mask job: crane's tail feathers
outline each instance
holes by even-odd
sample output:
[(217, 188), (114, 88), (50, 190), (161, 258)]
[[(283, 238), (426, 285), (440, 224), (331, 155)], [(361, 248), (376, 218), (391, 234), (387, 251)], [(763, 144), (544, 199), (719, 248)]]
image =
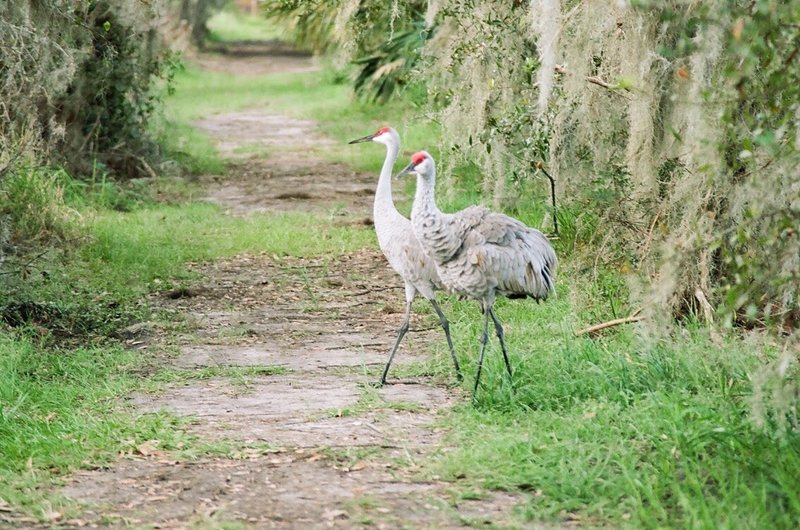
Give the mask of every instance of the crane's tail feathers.
[(547, 294), (551, 293), (555, 294), (555, 277), (554, 272), (550, 267), (555, 264), (547, 261), (542, 269), (542, 277), (544, 281)]

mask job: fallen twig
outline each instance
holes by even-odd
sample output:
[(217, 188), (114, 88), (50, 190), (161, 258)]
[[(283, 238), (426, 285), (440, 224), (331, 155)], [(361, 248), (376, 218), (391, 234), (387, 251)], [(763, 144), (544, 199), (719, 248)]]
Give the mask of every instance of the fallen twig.
[(587, 82), (600, 86), (607, 89), (615, 89), (615, 87), (609, 83), (598, 76), (589, 76), (585, 78)]
[(374, 293), (375, 292), (403, 289), (403, 285), (391, 285), (393, 286), (380, 287), (376, 287), (368, 289), (362, 291), (354, 292), (349, 293), (350, 296), (362, 296)]
[(152, 179), (157, 180), (158, 176), (152, 168), (144, 158), (140, 156), (132, 154), (133, 157), (139, 162), (142, 167)]
[(23, 273), (35, 262), (41, 258), (52, 249), (48, 248), (43, 251), (37, 254), (26, 262), (17, 268), (13, 270), (4, 271), (0, 272), (0, 275), (3, 275), (19, 273)]
[(639, 316), (628, 316), (630, 317), (621, 318), (594, 325), (584, 329), (575, 332), (575, 337), (587, 334), (593, 334), (605, 329), (619, 325), (641, 321), (645, 317)]

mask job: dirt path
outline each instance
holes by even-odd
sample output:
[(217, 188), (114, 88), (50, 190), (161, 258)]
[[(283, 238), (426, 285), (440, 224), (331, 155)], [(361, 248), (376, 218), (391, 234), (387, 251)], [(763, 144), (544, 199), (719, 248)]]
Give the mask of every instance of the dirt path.
[[(122, 526), (168, 528), (217, 528), (229, 522), (252, 528), (454, 528), (508, 524), (515, 497), (492, 492), (480, 500), (460, 501), (451, 484), (423, 475), (420, 465), (435, 452), (446, 450), (437, 420), (442, 411), (464, 399), (459, 390), (450, 390), (425, 379), (375, 390), (368, 386), (391, 346), (402, 311), (402, 286), (377, 249), (329, 258), (304, 259), (246, 255), (223, 261), (194, 265), (201, 279), (192, 289), (154, 296), (151, 303), (186, 320), (185, 330), (145, 344), (155, 355), (172, 347), (178, 352), (168, 360), (179, 381), (157, 394), (137, 394), (130, 399), (141, 412), (166, 410), (193, 420), (189, 430), (203, 439), (235, 446), (232, 455), (177, 461), (154, 442), (140, 446), (137, 454), (125, 456), (110, 469), (78, 473), (62, 493), (86, 505), (86, 512), (65, 526)], [(208, 199), (225, 206), (233, 216), (280, 210), (344, 212), (342, 221), (368, 224), (376, 176), (360, 174), (314, 157), (312, 146), (331, 141), (314, 134), (315, 124), (255, 110), (208, 117), (199, 124), (233, 162), (229, 175), (207, 183)], [(427, 342), (438, 338), (435, 322), (417, 318), (397, 365), (425, 359)], [(242, 148), (255, 146), (256, 155), (241, 156)], [(204, 66), (213, 68), (214, 58), (204, 58)]]

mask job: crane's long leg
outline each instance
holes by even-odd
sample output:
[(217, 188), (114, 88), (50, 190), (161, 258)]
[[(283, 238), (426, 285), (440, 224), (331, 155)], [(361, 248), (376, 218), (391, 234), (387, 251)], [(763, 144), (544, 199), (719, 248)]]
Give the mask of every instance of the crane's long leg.
[(489, 309), (489, 314), (493, 321), (495, 328), (497, 336), (500, 342), (501, 348), (505, 363), (510, 379), (512, 378), (512, 371), (507, 353), (507, 350), (504, 341), (504, 332), (502, 326), (494, 313), (492, 309)]
[(477, 395), (478, 386), (481, 373), (485, 350), (488, 340), (489, 311), (484, 311), (485, 315), (484, 322), (484, 327), (483, 334), (481, 340), (481, 348), (479, 357), (477, 370), (473, 392), (473, 402)]
[(449, 322), (437, 303), (435, 299), (431, 298), (430, 301), (439, 318), (441, 325), (444, 330), (456, 372), (457, 381), (462, 381), (463, 377), (454, 348), (449, 329)]
[(407, 300), (404, 318), (402, 323), (395, 343), (383, 372), (381, 379), (376, 386), (381, 387), (385, 384), (389, 368), (403, 338), (409, 328), (410, 318), (413, 298), (412, 300)]

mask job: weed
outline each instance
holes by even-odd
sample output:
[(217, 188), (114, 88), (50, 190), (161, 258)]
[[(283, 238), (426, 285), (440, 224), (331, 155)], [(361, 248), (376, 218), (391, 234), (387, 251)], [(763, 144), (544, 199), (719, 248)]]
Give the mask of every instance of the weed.
[(335, 447), (330, 447), (322, 448), (319, 452), (329, 460), (341, 466), (349, 468), (359, 462), (380, 454), (383, 450), (379, 447), (371, 446), (356, 446), (352, 447), (345, 447), (341, 448)]
[(48, 170), (47, 168), (21, 167), (11, 172), (0, 181), (0, 218), (8, 225), (9, 243), (23, 243), (28, 245), (35, 241), (45, 243), (54, 240), (62, 240), (74, 235), (76, 220), (76, 212), (69, 208), (65, 202), (62, 182), (64, 172), (59, 170)]

